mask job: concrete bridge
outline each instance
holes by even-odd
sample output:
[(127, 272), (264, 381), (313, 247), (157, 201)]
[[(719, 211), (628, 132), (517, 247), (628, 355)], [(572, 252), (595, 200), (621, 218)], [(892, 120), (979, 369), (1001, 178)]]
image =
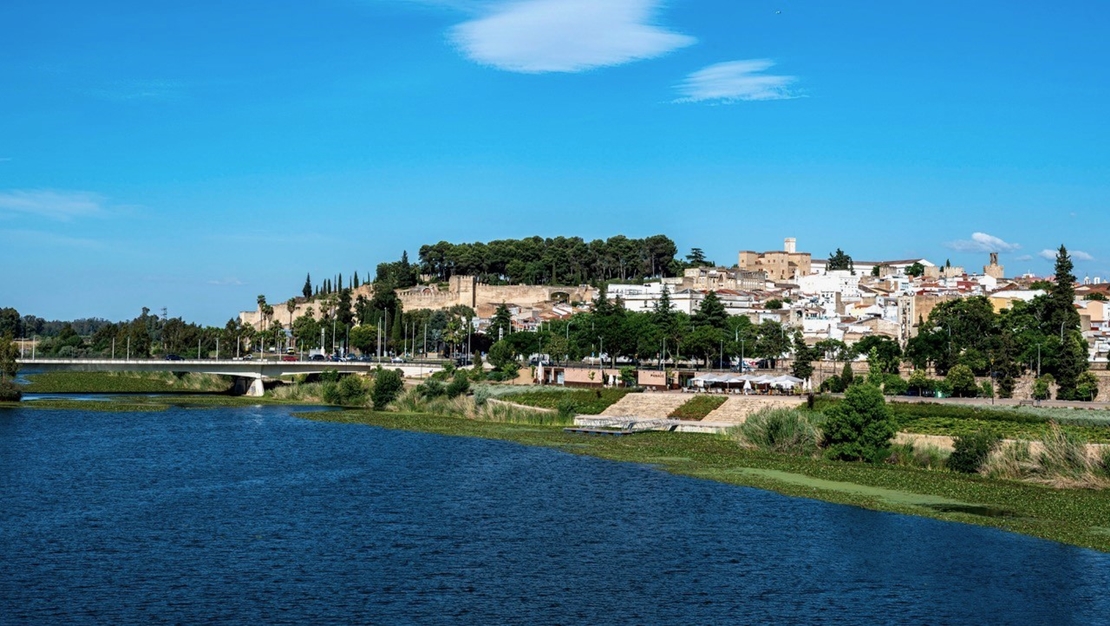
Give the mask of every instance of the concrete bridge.
[[(337, 371), (341, 373), (370, 373), (378, 368), (379, 363), (361, 362), (239, 360), (213, 360), (209, 359), (189, 360), (119, 359), (18, 359), (22, 373), (32, 374), (42, 372), (72, 371), (81, 372), (176, 372), (203, 373), (230, 376), (234, 379), (234, 392), (252, 396), (263, 396), (263, 379), (300, 374), (319, 374), (325, 371)], [(380, 363), (382, 369), (401, 369), (405, 377), (422, 377), (443, 369), (439, 363)]]

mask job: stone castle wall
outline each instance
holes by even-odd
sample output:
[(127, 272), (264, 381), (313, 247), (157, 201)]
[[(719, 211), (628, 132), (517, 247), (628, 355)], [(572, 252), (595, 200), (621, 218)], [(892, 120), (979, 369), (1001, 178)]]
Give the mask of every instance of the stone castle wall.
[[(572, 302), (587, 302), (596, 298), (598, 292), (588, 285), (573, 286), (489, 285), (478, 283), (475, 276), (452, 276), (446, 290), (440, 290), (436, 285), (419, 286), (406, 290), (397, 290), (397, 295), (405, 312), (422, 309), (443, 310), (460, 304), (475, 309), (482, 305), (515, 304), (525, 308), (556, 300), (564, 300)], [(292, 315), (293, 319), (304, 316), (311, 307), (314, 318), (318, 319), (322, 316), (325, 305), (321, 298), (297, 303)], [(258, 309), (239, 312), (239, 318), (242, 323), (261, 328), (261, 317)], [(284, 302), (270, 303), (274, 308), (274, 319), (288, 327), (289, 313)], [(370, 299), (373, 295), (372, 287), (368, 284), (355, 289), (352, 295), (352, 302), (360, 295)]]

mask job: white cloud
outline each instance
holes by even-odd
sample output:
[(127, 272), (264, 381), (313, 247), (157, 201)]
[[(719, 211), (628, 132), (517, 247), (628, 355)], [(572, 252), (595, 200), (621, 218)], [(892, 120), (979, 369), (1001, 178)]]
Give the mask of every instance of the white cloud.
[[(1069, 250), (1068, 253), (1069, 257), (1073, 260), (1082, 261), (1093, 261), (1095, 260), (1093, 256), (1087, 252), (1075, 250)], [(1045, 249), (1038, 253), (1038, 256), (1046, 260), (1055, 261), (1059, 250)]]
[(793, 76), (759, 74), (774, 65), (773, 61), (765, 59), (753, 59), (724, 62), (708, 66), (689, 75), (676, 87), (683, 96), (675, 102), (695, 102), (708, 101), (729, 102), (789, 99), (798, 96), (789, 89), (796, 80)]
[(1031, 260), (1034, 258), (1033, 256), (1028, 254), (1025, 254), (1014, 258), (1016, 259), (1013, 260), (1022, 262)]
[(106, 242), (89, 238), (73, 237), (51, 232), (26, 229), (0, 229), (0, 241), (7, 241), (8, 245), (15, 246), (27, 246), (59, 248), (73, 248), (91, 250), (102, 250), (107, 248)]
[(1008, 243), (997, 237), (981, 232), (976, 232), (971, 235), (971, 240), (960, 240), (946, 243), (944, 246), (950, 249), (962, 252), (1011, 252), (1020, 249), (1021, 245)]
[(671, 32), (652, 24), (651, 20), (661, 0), (518, 0), (496, 4), (485, 16), (454, 26), (450, 32), (450, 39), (473, 61), (504, 70), (525, 73), (576, 72), (656, 57), (692, 44), (696, 41), (693, 37)]
[(100, 216), (105, 214), (102, 197), (93, 193), (80, 191), (30, 190), (12, 190), (10, 191), (0, 191), (0, 214), (26, 214), (61, 221), (70, 221), (75, 218)]
[(233, 277), (229, 277), (227, 278), (207, 281), (208, 285), (221, 286), (241, 286), (245, 284), (244, 282), (237, 278)]

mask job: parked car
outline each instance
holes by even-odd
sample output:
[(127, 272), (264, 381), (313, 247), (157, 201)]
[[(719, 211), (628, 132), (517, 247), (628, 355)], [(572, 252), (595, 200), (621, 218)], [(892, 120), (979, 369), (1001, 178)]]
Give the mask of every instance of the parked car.
[(391, 363), (402, 363), (406, 362), (405, 358), (401, 356), (394, 356), (390, 358)]
[(168, 361), (180, 361), (184, 359), (180, 356), (175, 354), (166, 354), (164, 358)]
[(298, 360), (296, 356), (294, 355), (288, 355), (288, 354), (282, 356), (282, 361), (287, 362), (294, 362)]
[(315, 354), (310, 356), (309, 360), (311, 361), (318, 362), (322, 362), (327, 360), (324, 355), (320, 354)]

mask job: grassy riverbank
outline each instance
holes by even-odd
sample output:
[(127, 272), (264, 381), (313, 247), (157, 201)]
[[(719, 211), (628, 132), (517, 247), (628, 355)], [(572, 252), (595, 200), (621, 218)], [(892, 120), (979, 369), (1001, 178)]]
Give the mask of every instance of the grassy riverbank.
[(1062, 490), (1040, 485), (901, 466), (835, 462), (742, 449), (728, 437), (696, 434), (646, 433), (623, 437), (594, 437), (566, 434), (560, 427), (501, 423), (417, 414), (346, 411), (302, 415), (310, 419), (359, 424), (432, 433), (513, 441), (526, 445), (543, 446), (618, 461), (652, 464), (673, 473), (873, 509), (1001, 528), (1005, 530), (1110, 552), (1110, 492), (1080, 489)]

